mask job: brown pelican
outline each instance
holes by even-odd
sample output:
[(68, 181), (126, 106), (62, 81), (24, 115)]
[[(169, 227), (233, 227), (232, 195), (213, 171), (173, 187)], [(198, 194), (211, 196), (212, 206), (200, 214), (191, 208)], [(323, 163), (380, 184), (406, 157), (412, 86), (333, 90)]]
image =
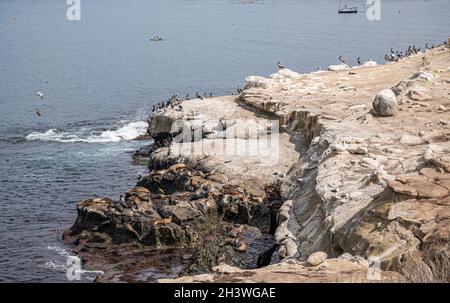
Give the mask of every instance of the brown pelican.
[(197, 99), (203, 99), (203, 98), (197, 91), (195, 95)]

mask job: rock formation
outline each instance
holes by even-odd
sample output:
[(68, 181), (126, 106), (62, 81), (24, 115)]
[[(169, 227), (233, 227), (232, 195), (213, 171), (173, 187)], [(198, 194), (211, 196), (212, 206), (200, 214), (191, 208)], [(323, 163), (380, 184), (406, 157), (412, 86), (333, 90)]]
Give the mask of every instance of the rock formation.
[[(120, 203), (99, 197), (79, 203), (77, 222), (64, 236), (85, 259), (101, 250), (111, 253), (112, 247), (127, 243), (173, 255), (178, 269), (136, 280), (191, 282), (357, 282), (386, 281), (408, 282), (450, 281), (450, 93), (450, 50), (444, 46), (384, 65), (370, 64), (356, 68), (340, 67), (328, 72), (301, 74), (283, 68), (267, 78), (256, 76), (247, 77), (244, 91), (238, 95), (182, 101), (182, 107), (157, 111), (150, 116), (148, 133), (157, 141), (148, 151), (149, 171)], [(103, 281), (122, 280), (126, 272), (99, 278)], [(170, 144), (158, 144), (163, 138), (170, 138)], [(130, 245), (118, 254), (128, 254)], [(153, 269), (155, 264), (144, 264)]]

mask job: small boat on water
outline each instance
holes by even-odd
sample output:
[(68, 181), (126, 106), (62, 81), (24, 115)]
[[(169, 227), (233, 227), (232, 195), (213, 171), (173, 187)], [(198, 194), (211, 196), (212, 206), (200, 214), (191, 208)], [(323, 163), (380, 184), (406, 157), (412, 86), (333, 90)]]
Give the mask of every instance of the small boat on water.
[(156, 36), (152, 38), (151, 37), (150, 41), (158, 42), (159, 41), (163, 41), (164, 39), (162, 37)]
[(358, 8), (356, 7), (348, 7), (350, 8), (344, 7), (343, 9), (339, 9), (338, 12), (340, 14), (347, 14), (358, 13)]
[(358, 13), (358, 8), (356, 6), (352, 7), (348, 7), (345, 4), (343, 8), (341, 8), (341, 4), (342, 0), (339, 3), (338, 13), (341, 14), (349, 14)]

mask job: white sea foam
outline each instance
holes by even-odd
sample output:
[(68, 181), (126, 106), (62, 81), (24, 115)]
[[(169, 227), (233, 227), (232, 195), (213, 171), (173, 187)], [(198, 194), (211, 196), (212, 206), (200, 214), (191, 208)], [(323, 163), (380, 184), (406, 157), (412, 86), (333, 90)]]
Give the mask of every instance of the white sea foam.
[(145, 133), (148, 125), (147, 122), (141, 121), (131, 122), (115, 130), (97, 131), (87, 131), (85, 128), (75, 132), (69, 132), (59, 131), (55, 129), (50, 129), (44, 132), (33, 132), (26, 136), (26, 140), (33, 141), (33, 140), (50, 141), (68, 143), (78, 142), (97, 143), (118, 142), (124, 140), (132, 140)]
[[(61, 272), (66, 272), (70, 268), (67, 266), (72, 266), (73, 264), (69, 262), (69, 265), (68, 262), (69, 258), (75, 258), (81, 265), (81, 261), (79, 257), (72, 254), (68, 249), (56, 246), (47, 246), (47, 249), (56, 252), (59, 256), (63, 257), (63, 261), (57, 260), (50, 260), (44, 263), (45, 268)], [(83, 280), (92, 280), (98, 275), (103, 275), (105, 272), (98, 270), (86, 270), (81, 268), (74, 270), (81, 275)]]

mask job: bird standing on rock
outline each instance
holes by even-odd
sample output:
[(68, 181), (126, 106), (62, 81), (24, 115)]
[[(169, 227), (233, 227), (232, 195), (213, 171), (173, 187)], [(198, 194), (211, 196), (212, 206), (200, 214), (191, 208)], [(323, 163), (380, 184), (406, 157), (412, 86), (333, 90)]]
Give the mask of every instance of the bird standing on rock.
[(277, 67), (280, 69), (284, 69), (285, 68), (284, 64), (283, 66), (279, 60), (277, 63)]
[(343, 64), (346, 64), (346, 61), (343, 59), (341, 55), (338, 57), (339, 61)]
[(360, 65), (361, 65), (361, 61), (359, 56), (357, 59), (357, 63)]

